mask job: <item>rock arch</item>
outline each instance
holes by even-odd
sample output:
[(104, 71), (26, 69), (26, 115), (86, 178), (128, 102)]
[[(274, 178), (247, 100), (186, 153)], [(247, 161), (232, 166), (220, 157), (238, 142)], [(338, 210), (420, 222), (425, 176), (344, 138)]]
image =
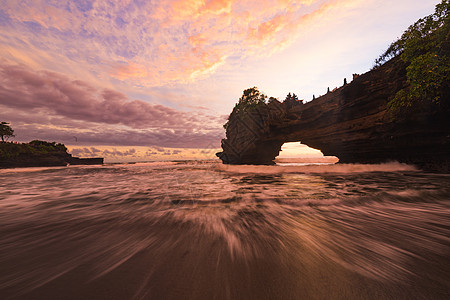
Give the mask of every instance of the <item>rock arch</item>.
[[(391, 115), (387, 110), (387, 103), (406, 83), (406, 73), (404, 63), (399, 59), (394, 59), (379, 68), (358, 76), (350, 83), (334, 91), (305, 104), (289, 107), (278, 101), (274, 101), (236, 116), (231, 115), (227, 126), (226, 139), (222, 140), (222, 151), (216, 154), (225, 164), (272, 164), (284, 142), (300, 142), (310, 147), (321, 150), (325, 156), (337, 156), (343, 163), (376, 163), (395, 160), (402, 162), (413, 163), (429, 169), (441, 166), (448, 171), (450, 163), (450, 118), (436, 118), (427, 113), (419, 113), (401, 120), (393, 120)], [(442, 115), (448, 115), (448, 109)]]

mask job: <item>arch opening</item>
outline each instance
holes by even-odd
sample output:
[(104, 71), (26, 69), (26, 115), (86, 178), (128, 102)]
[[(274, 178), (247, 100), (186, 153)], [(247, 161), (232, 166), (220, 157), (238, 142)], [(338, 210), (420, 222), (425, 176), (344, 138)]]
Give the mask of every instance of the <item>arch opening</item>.
[(278, 165), (309, 165), (334, 164), (338, 162), (339, 158), (335, 156), (324, 156), (322, 152), (318, 149), (312, 148), (300, 142), (287, 142), (282, 145), (281, 150), (278, 156), (276, 157), (274, 162)]

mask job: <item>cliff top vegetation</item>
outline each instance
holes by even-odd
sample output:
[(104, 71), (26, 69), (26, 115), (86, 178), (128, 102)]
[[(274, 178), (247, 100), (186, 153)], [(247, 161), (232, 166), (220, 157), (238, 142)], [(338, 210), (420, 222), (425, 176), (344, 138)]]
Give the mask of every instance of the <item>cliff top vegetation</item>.
[[(250, 111), (267, 105), (271, 103), (276, 102), (280, 103), (279, 99), (272, 97), (268, 97), (264, 94), (259, 91), (257, 87), (253, 87), (247, 89), (243, 91), (243, 95), (239, 99), (228, 118), (228, 120), (223, 126), (226, 130), (228, 125), (228, 121), (234, 116), (240, 115), (242, 118), (242, 113)], [(296, 94), (289, 93), (285, 99), (282, 103), (288, 108), (292, 107), (296, 105), (303, 104), (303, 100), (299, 100)]]
[(9, 159), (21, 156), (44, 156), (49, 154), (62, 153), (66, 153), (67, 149), (64, 144), (53, 142), (49, 142), (37, 140), (34, 140), (28, 143), (24, 143), (6, 142), (0, 143), (0, 159)]
[(388, 48), (375, 62), (375, 68), (383, 64), (391, 58), (399, 56), (407, 65), (407, 74), (408, 86), (398, 91), (388, 105), (389, 109), (395, 113), (434, 108), (441, 106), (448, 106), (450, 96), (449, 92), (450, 70), (450, 29), (449, 20), (450, 0), (444, 0), (437, 5), (433, 14), (420, 19), (406, 30), (399, 39), (392, 43)]

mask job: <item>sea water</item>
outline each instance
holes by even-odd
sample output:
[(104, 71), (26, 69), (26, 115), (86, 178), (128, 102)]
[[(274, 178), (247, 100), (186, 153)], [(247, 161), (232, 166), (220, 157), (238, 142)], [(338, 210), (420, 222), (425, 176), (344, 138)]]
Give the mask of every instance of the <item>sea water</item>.
[(423, 172), (411, 166), (396, 163), (377, 165), (343, 165), (225, 166), (216, 161), (186, 161), (94, 166), (12, 169), (0, 170), (0, 299), (449, 299), (450, 293), (450, 175)]

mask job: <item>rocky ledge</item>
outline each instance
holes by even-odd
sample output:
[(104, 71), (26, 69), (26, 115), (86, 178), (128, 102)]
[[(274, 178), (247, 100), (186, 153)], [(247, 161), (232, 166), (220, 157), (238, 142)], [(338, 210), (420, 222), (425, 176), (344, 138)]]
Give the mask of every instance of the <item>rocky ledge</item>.
[(378, 163), (390, 161), (396, 161), (418, 165), (422, 169), (435, 171), (450, 172), (450, 111), (448, 105), (436, 109), (416, 110), (407, 115), (393, 116), (389, 110), (387, 104), (399, 90), (407, 85), (405, 65), (398, 57), (378, 68), (357, 77), (351, 82), (308, 103), (296, 105), (287, 105), (276, 100), (239, 114), (231, 114), (227, 125), (226, 138), (222, 140), (222, 151), (216, 154), (225, 164), (272, 164), (284, 142), (300, 142), (316, 149), (320, 149), (325, 156), (337, 156), (341, 163)]

